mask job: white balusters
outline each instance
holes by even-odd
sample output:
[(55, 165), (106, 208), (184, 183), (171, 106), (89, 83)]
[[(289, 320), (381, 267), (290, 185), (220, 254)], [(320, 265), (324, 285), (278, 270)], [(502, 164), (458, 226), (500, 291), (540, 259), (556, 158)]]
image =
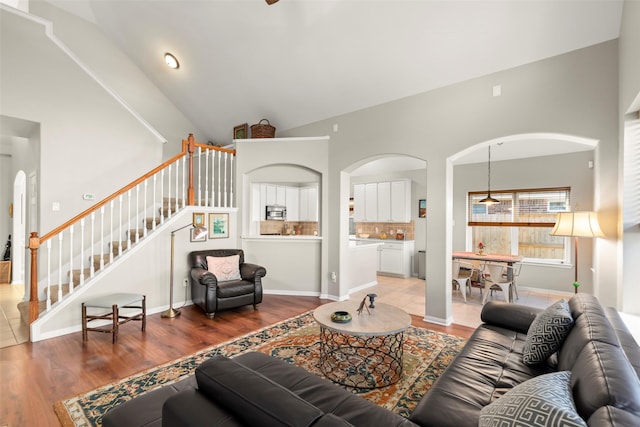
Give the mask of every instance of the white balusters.
[[(84, 284), (85, 276), (84, 267), (85, 247), (84, 243), (85, 239), (85, 218), (82, 218), (80, 222), (81, 236), (80, 262), (80, 266), (79, 285)], [(71, 273), (70, 282), (70, 292), (73, 292), (73, 286), (71, 286), (73, 283), (73, 273)]]
[[(140, 185), (139, 185), (137, 186), (136, 187), (136, 218), (135, 225), (136, 223), (135, 236), (135, 240), (137, 244), (139, 240), (139, 234), (140, 234), (137, 229), (140, 223), (140, 212), (139, 201)], [(144, 182), (145, 190), (146, 188), (146, 179)], [(146, 227), (143, 228), (146, 229)], [(145, 193), (146, 195), (146, 190)]]
[(95, 211), (91, 213), (91, 235), (90, 242), (91, 240), (90, 249), (90, 262), (89, 260), (90, 268), (90, 277), (93, 277), (95, 273), (94, 260), (94, 246), (95, 226)]
[[(74, 225), (69, 226), (69, 270), (70, 274), (69, 283), (69, 293), (73, 292), (73, 274), (72, 276), (73, 268), (73, 260), (74, 254), (73, 249), (73, 245)], [(58, 300), (62, 300), (62, 281), (60, 278), (59, 283), (58, 296)], [(62, 272), (62, 262), (59, 266), (59, 271)], [(82, 247), (82, 241), (80, 245)], [(62, 235), (62, 232), (59, 234)]]
[[(147, 209), (147, 194), (148, 180), (145, 180), (144, 183), (144, 199), (143, 197), (144, 208), (142, 212), (146, 213)], [(143, 236), (146, 237), (147, 233), (147, 227), (146, 218), (143, 218)]]
[(186, 172), (187, 166), (186, 168), (187, 155), (184, 155), (182, 159), (182, 195), (183, 207), (187, 206), (186, 205), (187, 199), (187, 191), (186, 176)]
[[(234, 199), (234, 194), (233, 190), (234, 186), (234, 180), (233, 180), (235, 169), (235, 156), (231, 156), (230, 161), (230, 168), (228, 176), (229, 176), (229, 181), (230, 181), (228, 186), (229, 192), (229, 206), (233, 207), (235, 206)], [(224, 188), (227, 188), (226, 184)]]
[[(209, 189), (209, 178), (208, 180), (209, 175), (208, 170), (209, 172), (209, 161), (210, 151), (212, 150), (205, 150), (205, 168), (204, 181), (205, 179), (204, 198), (205, 202), (204, 206), (210, 206), (208, 194), (209, 195), (208, 187)], [(213, 189), (213, 184), (212, 187)]]
[(100, 241), (100, 269), (101, 271), (104, 267), (104, 244), (105, 246), (104, 237), (104, 215), (105, 209), (103, 205), (100, 209), (101, 220)]
[(198, 162), (197, 167), (198, 173), (199, 171), (197, 178), (197, 206), (202, 206), (201, 194), (202, 182), (201, 164), (201, 157), (202, 151), (201, 147), (198, 147), (197, 156), (197, 158), (196, 156)]
[[(62, 255), (63, 251), (62, 248), (63, 236), (63, 232), (58, 233), (58, 267), (57, 265), (58, 273), (58, 280), (57, 299), (59, 302), (62, 298)], [(49, 294), (50, 292), (50, 286), (49, 288)], [(70, 240), (71, 242), (71, 237)]]
[(113, 262), (113, 229), (114, 207), (114, 203), (112, 199), (109, 204), (110, 206), (109, 230), (109, 241), (111, 246), (111, 250), (109, 250), (109, 263)]
[(119, 206), (119, 210), (118, 241), (118, 255), (119, 257), (122, 253), (122, 245), (123, 247), (122, 240), (123, 236), (122, 217), (122, 208), (123, 198), (122, 194), (118, 196)]
[(51, 239), (46, 241), (47, 255), (47, 290), (46, 309), (50, 311), (51, 305)]

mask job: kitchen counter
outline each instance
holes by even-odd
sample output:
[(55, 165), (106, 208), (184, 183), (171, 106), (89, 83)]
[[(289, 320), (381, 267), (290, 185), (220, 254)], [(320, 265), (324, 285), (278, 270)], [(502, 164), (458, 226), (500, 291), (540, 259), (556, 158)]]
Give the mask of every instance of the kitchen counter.
[(414, 240), (400, 240), (389, 238), (385, 239), (375, 238), (369, 237), (371, 238), (351, 237), (350, 236), (350, 240), (361, 241), (369, 241), (378, 243), (393, 242), (401, 243), (402, 242), (414, 242)]

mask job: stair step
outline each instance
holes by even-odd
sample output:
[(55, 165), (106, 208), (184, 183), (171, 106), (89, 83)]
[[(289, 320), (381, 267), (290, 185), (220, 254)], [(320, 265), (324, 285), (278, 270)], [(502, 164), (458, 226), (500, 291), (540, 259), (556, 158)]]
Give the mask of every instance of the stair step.
[(123, 252), (127, 249), (128, 249), (131, 242), (129, 241), (117, 241), (115, 242), (109, 242), (108, 244), (112, 251), (114, 255), (119, 255), (120, 253), (120, 248), (122, 253)]
[[(153, 225), (153, 221), (154, 219), (151, 217), (145, 219), (145, 225), (148, 231), (154, 228)], [(160, 224), (160, 218), (156, 217), (155, 219), (155, 222), (156, 226)]]
[(143, 238), (144, 236), (144, 229), (129, 229), (131, 230), (127, 230), (126, 234), (129, 239), (131, 242), (135, 242), (136, 238), (136, 232), (139, 240)]
[[(22, 301), (17, 304), (18, 311), (20, 312), (21, 320), (24, 325), (29, 326), (29, 307), (30, 301)], [(46, 301), (39, 301), (38, 303), (39, 309), (39, 313), (45, 312), (46, 308)]]
[[(94, 254), (93, 259), (88, 261), (93, 262), (95, 272), (96, 270), (97, 272), (100, 268), (100, 262), (101, 256), (99, 255), (95, 255)], [(107, 265), (110, 261), (110, 257), (108, 253), (102, 256), (104, 266), (105, 265)]]
[[(77, 285), (80, 283), (80, 278), (82, 270), (78, 269), (76, 269), (70, 272), (69, 273), (70, 278), (71, 277), (75, 287)], [(91, 272), (90, 268), (86, 268), (85, 270), (84, 268), (84, 279), (85, 281), (89, 279)]]

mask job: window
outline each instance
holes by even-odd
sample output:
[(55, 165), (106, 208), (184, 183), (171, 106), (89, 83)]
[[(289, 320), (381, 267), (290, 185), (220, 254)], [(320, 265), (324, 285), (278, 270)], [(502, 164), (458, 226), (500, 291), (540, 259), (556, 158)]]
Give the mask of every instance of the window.
[(551, 262), (563, 263), (568, 261), (569, 252), (565, 237), (549, 235), (555, 223), (557, 212), (570, 211), (570, 187), (520, 190), (507, 190), (492, 192), (492, 196), (501, 202), (490, 206), (478, 203), (486, 196), (486, 192), (469, 192), (468, 197), (468, 224), (471, 229), (471, 236), (472, 247), (477, 247), (478, 242), (483, 242), (489, 252), (519, 255), (530, 261)]

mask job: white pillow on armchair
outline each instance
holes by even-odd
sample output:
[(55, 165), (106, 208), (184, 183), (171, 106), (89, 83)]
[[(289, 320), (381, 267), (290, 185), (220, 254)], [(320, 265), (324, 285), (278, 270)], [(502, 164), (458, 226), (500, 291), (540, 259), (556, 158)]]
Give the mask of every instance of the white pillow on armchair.
[(241, 278), (239, 267), (239, 255), (233, 255), (229, 256), (221, 257), (206, 256), (208, 271), (215, 275), (218, 281), (222, 282), (223, 281), (240, 280)]

